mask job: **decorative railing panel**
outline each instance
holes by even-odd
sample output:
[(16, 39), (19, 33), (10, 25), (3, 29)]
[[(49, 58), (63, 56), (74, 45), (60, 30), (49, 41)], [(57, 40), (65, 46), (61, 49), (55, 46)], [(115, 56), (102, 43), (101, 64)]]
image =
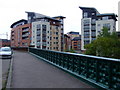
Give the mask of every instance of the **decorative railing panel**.
[(33, 48), (29, 48), (29, 52), (33, 54), (38, 56), (39, 58), (43, 59), (48, 62), (73, 74), (91, 83), (103, 88), (109, 89), (113, 89), (120, 88), (120, 59), (105, 58), (101, 57), (92, 56), (80, 54), (68, 53), (64, 52), (52, 51), (48, 50), (44, 50)]

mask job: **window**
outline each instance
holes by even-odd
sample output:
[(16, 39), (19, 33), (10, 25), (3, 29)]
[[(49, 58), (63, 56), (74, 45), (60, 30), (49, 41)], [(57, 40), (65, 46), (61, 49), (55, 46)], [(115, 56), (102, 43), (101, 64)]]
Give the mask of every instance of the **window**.
[(56, 32), (56, 35), (58, 35), (58, 32)]
[(88, 13), (86, 11), (84, 14), (84, 18), (87, 18), (88, 17)]
[(58, 50), (58, 47), (55, 48)]
[(96, 25), (99, 26), (100, 26), (100, 24)]
[(90, 20), (86, 19), (88, 20), (84, 20), (83, 24), (84, 22), (84, 25), (89, 24), (90, 24)]
[(60, 26), (56, 26), (57, 31), (58, 29), (58, 27)]
[(41, 25), (39, 24), (37, 25), (36, 26), (37, 29), (41, 29)]
[(55, 38), (58, 39), (58, 37)]
[(107, 24), (103, 24), (103, 27), (107, 27), (109, 31), (111, 26), (110, 23), (105, 23)]
[(95, 15), (95, 13), (92, 13), (92, 15)]
[(108, 16), (104, 16), (106, 17), (102, 17), (102, 20), (108, 20)]

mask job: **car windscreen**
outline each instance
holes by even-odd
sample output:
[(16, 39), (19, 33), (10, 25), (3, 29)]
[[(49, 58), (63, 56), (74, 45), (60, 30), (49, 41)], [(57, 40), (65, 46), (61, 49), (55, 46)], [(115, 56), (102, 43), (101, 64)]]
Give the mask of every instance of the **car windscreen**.
[(1, 48), (0, 51), (11, 51), (11, 49), (9, 48)]

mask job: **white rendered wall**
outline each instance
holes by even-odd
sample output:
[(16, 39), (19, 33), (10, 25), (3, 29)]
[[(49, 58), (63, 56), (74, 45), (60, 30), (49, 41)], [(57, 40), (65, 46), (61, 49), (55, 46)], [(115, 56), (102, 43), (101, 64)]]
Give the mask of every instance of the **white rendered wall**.
[(89, 37), (90, 43), (91, 41), (91, 18), (84, 18), (82, 19), (81, 20), (81, 50), (85, 50), (84, 45), (84, 20), (89, 20), (90, 21), (89, 28), (89, 33), (90, 31), (89, 35), (90, 33)]
[[(50, 26), (49, 22), (39, 21), (35, 21), (37, 22), (33, 22), (32, 25), (32, 40), (31, 45), (35, 45), (35, 48), (37, 48), (37, 25), (41, 24), (39, 25), (41, 25), (41, 29), (40, 32), (41, 30), (40, 34), (41, 32), (40, 38), (41, 36), (41, 42), (40, 40), (41, 46), (40, 48), (42, 49), (42, 25), (46, 25), (46, 50), (48, 46), (50, 49), (50, 38), (47, 37), (50, 36)], [(49, 41), (49, 45), (48, 43)], [(49, 32), (49, 33), (48, 34), (48, 32)]]
[[(115, 20), (111, 19), (107, 20), (100, 20), (96, 21), (96, 38), (99, 34), (99, 30), (101, 32), (103, 28), (103, 24), (108, 24), (109, 22), (110, 26), (110, 31), (111, 33), (115, 31), (116, 31), (116, 29)], [(99, 27), (99, 25), (100, 25), (100, 26)]]

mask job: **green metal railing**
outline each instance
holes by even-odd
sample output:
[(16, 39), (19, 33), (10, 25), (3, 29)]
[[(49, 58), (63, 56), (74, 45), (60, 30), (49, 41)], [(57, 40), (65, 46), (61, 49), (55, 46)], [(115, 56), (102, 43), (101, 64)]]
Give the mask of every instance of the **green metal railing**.
[(46, 50), (44, 50), (33, 48), (29, 48), (29, 52), (46, 61), (67, 71), (91, 83), (103, 88), (109, 89), (113, 89), (120, 88), (120, 59), (105, 58), (101, 57), (92, 56), (88, 55), (78, 54), (62, 52)]

